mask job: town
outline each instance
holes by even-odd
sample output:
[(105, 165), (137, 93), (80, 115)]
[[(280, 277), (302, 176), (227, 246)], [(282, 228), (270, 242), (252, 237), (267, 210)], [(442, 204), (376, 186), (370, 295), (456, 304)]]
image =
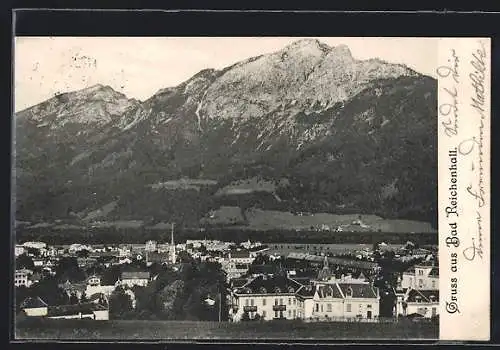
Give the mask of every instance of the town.
[(17, 318), (35, 317), (67, 319), (87, 318), (96, 320), (129, 319), (152, 320), (191, 320), (229, 322), (266, 321), (292, 319), (308, 322), (323, 321), (395, 322), (400, 319), (437, 320), (439, 312), (439, 275), (437, 247), (427, 246), (421, 247), (410, 241), (403, 245), (393, 245), (381, 242), (371, 245), (314, 244), (245, 242), (238, 243), (203, 239), (175, 243), (174, 225), (172, 223), (170, 243), (160, 243), (151, 240), (141, 244), (126, 244), (88, 245), (83, 244), (57, 245), (30, 241), (15, 245), (16, 267), (14, 279)]

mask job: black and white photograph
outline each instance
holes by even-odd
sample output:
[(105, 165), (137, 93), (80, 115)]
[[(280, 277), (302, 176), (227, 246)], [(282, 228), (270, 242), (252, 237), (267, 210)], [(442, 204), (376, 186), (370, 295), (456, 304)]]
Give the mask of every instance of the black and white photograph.
[(142, 340), (167, 341), (212, 340), (236, 341), (351, 340), (439, 340), (440, 295), (438, 243), (438, 37), (129, 37), (21, 36), (14, 39), (14, 91), (12, 193), (14, 244), (12, 248), (16, 340)]

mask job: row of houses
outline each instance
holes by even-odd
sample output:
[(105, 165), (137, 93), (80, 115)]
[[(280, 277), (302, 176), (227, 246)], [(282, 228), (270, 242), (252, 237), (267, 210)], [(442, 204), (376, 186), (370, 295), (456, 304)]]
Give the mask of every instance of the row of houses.
[[(246, 319), (260, 318), (264, 320), (283, 319), (319, 319), (340, 320), (359, 319), (367, 321), (375, 321), (379, 317), (381, 296), (378, 289), (373, 285), (373, 281), (363, 273), (362, 268), (355, 278), (352, 274), (337, 276), (336, 269), (337, 259), (323, 257), (323, 267), (314, 278), (296, 277), (288, 271), (254, 274), (247, 278), (232, 279), (229, 291), (230, 320), (236, 322)], [(439, 293), (438, 289), (439, 269), (435, 266), (418, 265), (405, 272), (400, 280), (400, 284), (394, 291), (397, 300), (394, 305), (393, 316), (410, 316), (430, 318), (439, 315)], [(370, 272), (372, 265), (363, 264), (364, 271)]]
[(370, 283), (362, 281), (348, 283), (336, 281), (313, 281), (307, 284), (303, 284), (296, 280), (284, 275), (271, 276), (261, 275), (250, 280), (246, 283), (230, 291), (230, 320), (234, 322), (240, 321), (246, 318), (252, 319), (258, 317), (264, 320), (289, 319), (309, 319), (313, 318), (336, 319), (360, 318), (370, 320), (376, 319), (379, 314), (379, 298), (378, 291)]

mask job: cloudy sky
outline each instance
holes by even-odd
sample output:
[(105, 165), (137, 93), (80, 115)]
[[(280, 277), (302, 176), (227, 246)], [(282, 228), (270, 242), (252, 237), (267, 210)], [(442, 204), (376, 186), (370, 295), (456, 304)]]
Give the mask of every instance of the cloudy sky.
[[(114, 37), (18, 37), (15, 41), (15, 108), (16, 112), (41, 102), (59, 93), (77, 90), (99, 83), (110, 86), (132, 98), (143, 100), (148, 98), (160, 89), (176, 85), (184, 81), (202, 69), (209, 68), (221, 69), (238, 61), (258, 55), (277, 51), (294, 41), (302, 38), (279, 37), (243, 38), (206, 38)], [(356, 59), (364, 59), (376, 57), (392, 63), (403, 63), (421, 73), (434, 76), (437, 63), (437, 55), (438, 39), (426, 38), (317, 38), (331, 46), (347, 44)]]

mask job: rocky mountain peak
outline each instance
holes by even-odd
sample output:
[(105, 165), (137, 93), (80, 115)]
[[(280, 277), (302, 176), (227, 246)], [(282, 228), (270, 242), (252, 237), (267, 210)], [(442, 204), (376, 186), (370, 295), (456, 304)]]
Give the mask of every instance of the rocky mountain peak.
[(304, 55), (311, 56), (323, 56), (331, 50), (331, 47), (321, 42), (317, 39), (312, 39), (306, 38), (308, 39), (303, 39), (295, 41), (284, 48), (280, 53), (289, 55), (294, 56)]
[(347, 58), (351, 58), (352, 60), (352, 55), (350, 50), (348, 46), (344, 44), (341, 44), (334, 47), (330, 50), (331, 52), (331, 54), (333, 54), (337, 56), (341, 56)]

